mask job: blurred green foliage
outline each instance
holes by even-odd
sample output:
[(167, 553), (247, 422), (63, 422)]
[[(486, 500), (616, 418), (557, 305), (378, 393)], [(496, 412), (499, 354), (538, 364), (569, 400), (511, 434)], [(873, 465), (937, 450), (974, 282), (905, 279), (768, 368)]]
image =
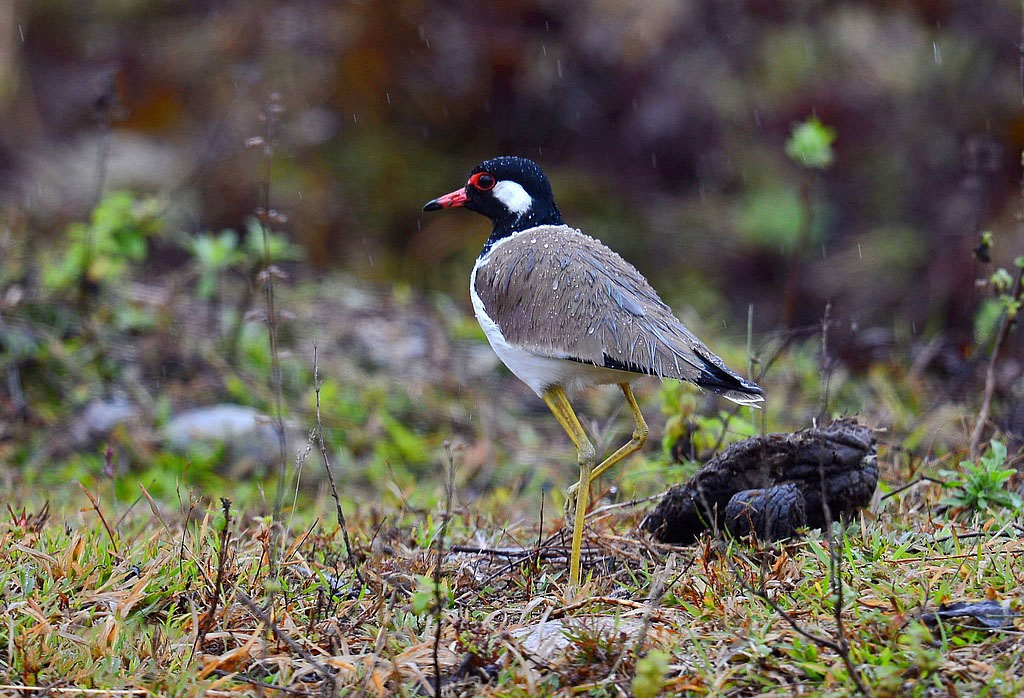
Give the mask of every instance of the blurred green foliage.
[(662, 694), (665, 686), (665, 679), (668, 673), (670, 656), (666, 651), (654, 649), (650, 651), (643, 657), (637, 661), (634, 677), (631, 685), (632, 695), (636, 698), (656, 698)]
[(157, 199), (150, 197), (138, 199), (129, 191), (115, 191), (104, 196), (92, 212), (89, 223), (71, 223), (67, 231), (70, 244), (59, 263), (45, 267), (44, 281), (54, 291), (65, 291), (85, 284), (106, 285), (122, 281), (128, 264), (143, 262), (147, 253), (147, 240), (161, 230), (160, 211)]
[[(796, 189), (791, 187), (781, 187), (776, 189), (769, 189), (754, 191), (744, 200), (739, 224), (739, 228), (745, 239), (762, 248), (781, 253), (790, 253), (798, 243), (800, 233), (810, 212), (806, 210)], [(818, 225), (818, 237), (822, 233)]]
[(226, 271), (242, 263), (247, 258), (238, 248), (238, 241), (234, 231), (224, 230), (218, 235), (207, 233), (200, 233), (190, 239), (189, 248), (200, 273), (197, 289), (198, 296), (206, 301), (216, 296), (221, 277)]
[(439, 585), (432, 576), (420, 575), (416, 577), (417, 586), (411, 597), (411, 611), (417, 615), (438, 613), (437, 607), (439, 599), (443, 607), (450, 607), (454, 600), (450, 587), (447, 580), (442, 579)]
[[(319, 270), (338, 265), (364, 278), (441, 289), (468, 308), (464, 277), (487, 232), (487, 223), (470, 215), (426, 216), (422, 203), (462, 183), (470, 167), (486, 157), (510, 152), (535, 158), (550, 176), (567, 221), (603, 239), (638, 265), (673, 305), (692, 304), (703, 316), (732, 317), (757, 301), (757, 330), (815, 321), (827, 301), (838, 316), (865, 329), (907, 319), (922, 332), (946, 329), (969, 341), (975, 304), (973, 281), (953, 264), (980, 228), (1003, 225), (1013, 215), (1022, 141), (1017, 97), (1005, 86), (1017, 83), (1015, 6), (992, 2), (980, 13), (969, 4), (839, 2), (710, 4), (528, 2), (451, 15), (445, 3), (335, 5), (312, 0), (263, 11), (236, 4), (212, 16), (203, 4), (104, 3), (86, 14), (74, 3), (22, 3), (11, 10), (19, 35), (0, 68), (5, 80), (0, 107), (8, 137), (0, 143), (0, 204), (49, 246), (90, 207), (99, 183), (159, 194), (168, 217), (182, 230), (242, 229), (261, 197), (263, 165), (270, 169), (274, 207), (289, 214), (288, 230)], [(882, 275), (871, 253), (832, 260), (838, 249), (854, 248), (876, 229), (905, 230), (916, 260), (912, 270), (869, 288), (858, 280)], [(825, 250), (800, 279), (802, 298), (787, 317), (773, 268), (793, 253), (794, 237), (810, 219), (808, 246)], [(810, 208), (800, 206), (792, 163), (819, 171)], [(210, 293), (227, 260), (205, 250), (203, 294)], [(266, 134), (264, 115), (273, 92), (280, 107), (269, 142), (245, 148)], [(78, 254), (62, 279), (82, 277), (88, 254)], [(179, 250), (162, 245), (159, 264), (181, 264)], [(64, 166), (56, 177), (33, 163), (54, 161), (58, 152)]]
[(833, 163), (835, 158), (832, 145), (836, 137), (836, 130), (823, 124), (817, 117), (811, 117), (805, 121), (794, 125), (790, 136), (785, 145), (785, 152), (792, 159), (805, 167), (812, 169), (825, 169)]

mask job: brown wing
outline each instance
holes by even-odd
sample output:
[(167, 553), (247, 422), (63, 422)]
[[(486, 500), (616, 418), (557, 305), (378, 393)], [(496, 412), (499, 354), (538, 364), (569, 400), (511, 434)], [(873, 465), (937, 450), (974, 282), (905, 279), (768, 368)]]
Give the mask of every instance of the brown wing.
[(686, 380), (722, 393), (737, 392), (746, 395), (746, 402), (763, 391), (730, 371), (721, 360), (689, 332), (636, 269), (605, 245), (567, 226), (542, 226), (524, 232), (496, 246), (475, 274), (475, 289), (487, 313), (510, 343), (544, 356), (570, 359), (604, 367)]

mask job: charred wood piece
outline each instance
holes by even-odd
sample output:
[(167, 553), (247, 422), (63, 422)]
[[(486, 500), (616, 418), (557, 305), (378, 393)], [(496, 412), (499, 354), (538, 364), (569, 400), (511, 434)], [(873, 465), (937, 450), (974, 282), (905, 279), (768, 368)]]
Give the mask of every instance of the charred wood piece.
[(688, 482), (671, 488), (655, 509), (643, 522), (642, 527), (663, 543), (689, 543), (710, 526), (714, 518), (718, 526), (737, 536), (754, 535), (763, 540), (777, 540), (792, 537), (800, 527), (820, 528), (826, 523), (821, 494), (826, 495), (831, 517), (835, 520), (852, 514), (869, 503), (877, 485), (876, 440), (872, 431), (850, 417), (832, 422), (824, 427), (752, 437), (733, 445), (711, 460)]

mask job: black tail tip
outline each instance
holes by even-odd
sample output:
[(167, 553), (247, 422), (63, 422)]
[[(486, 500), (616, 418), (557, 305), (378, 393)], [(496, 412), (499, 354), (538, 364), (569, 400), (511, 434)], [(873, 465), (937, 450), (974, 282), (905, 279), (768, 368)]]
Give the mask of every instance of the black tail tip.
[(732, 371), (716, 356), (712, 354), (694, 351), (704, 364), (704, 368), (694, 382), (698, 385), (736, 401), (745, 396), (748, 401), (759, 402), (763, 400), (764, 390), (758, 385), (741, 377)]

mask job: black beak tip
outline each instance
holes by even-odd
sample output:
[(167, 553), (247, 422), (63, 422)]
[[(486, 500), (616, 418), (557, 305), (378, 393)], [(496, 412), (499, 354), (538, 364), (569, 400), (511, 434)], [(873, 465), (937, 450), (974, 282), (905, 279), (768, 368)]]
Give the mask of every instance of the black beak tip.
[(442, 204), (436, 199), (425, 204), (422, 210), (426, 212), (429, 211), (439, 210), (443, 208)]

